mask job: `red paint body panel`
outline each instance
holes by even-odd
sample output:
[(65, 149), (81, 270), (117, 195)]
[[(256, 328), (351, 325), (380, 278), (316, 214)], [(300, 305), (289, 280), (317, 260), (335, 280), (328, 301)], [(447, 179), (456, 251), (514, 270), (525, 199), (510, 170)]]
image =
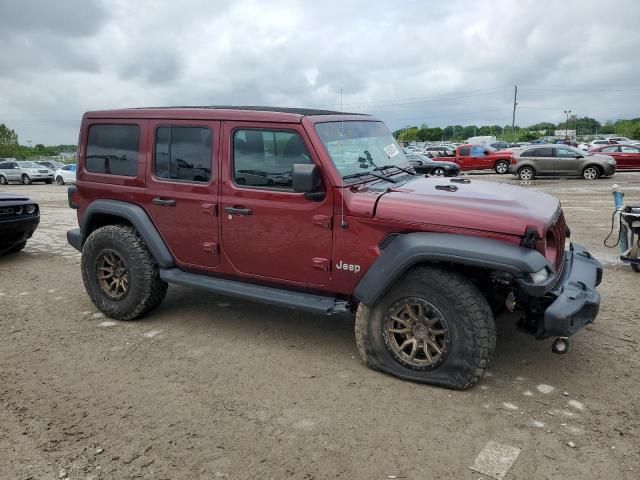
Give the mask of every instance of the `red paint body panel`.
[(628, 145), (603, 145), (589, 150), (589, 153), (596, 154), (604, 154), (613, 157), (616, 161), (616, 170), (623, 170), (640, 169), (640, 147)]
[[(349, 296), (359, 281), (380, 254), (378, 245), (388, 234), (424, 231), (444, 232), (492, 238), (517, 245), (528, 226), (536, 226), (542, 239), (559, 212), (559, 200), (545, 194), (516, 187), (475, 180), (468, 184), (458, 184), (455, 192), (437, 190), (435, 185), (450, 184), (449, 180), (419, 176), (397, 186), (378, 179), (346, 187), (315, 131), (315, 124), (340, 120), (379, 121), (373, 117), (356, 115), (303, 115), (292, 113), (197, 108), (173, 109), (139, 109), (85, 113), (80, 134), (77, 182), (80, 221), (89, 204), (95, 199), (114, 199), (133, 203), (144, 209), (160, 233), (180, 268), (205, 274), (305, 290)], [(299, 134), (320, 171), (326, 197), (320, 201), (307, 200), (302, 193), (236, 185), (233, 179), (233, 131), (239, 129), (263, 128), (292, 131)], [(171, 181), (155, 178), (153, 162), (156, 127), (161, 125), (210, 127), (214, 138), (211, 179), (208, 184)], [(141, 130), (138, 173), (134, 178), (87, 172), (85, 168), (87, 131), (95, 123), (138, 124)], [(486, 157), (476, 163), (461, 165), (464, 169), (493, 168), (496, 159), (511, 159), (511, 153), (500, 152)], [(225, 213), (227, 207), (250, 208), (251, 215)], [(153, 203), (154, 198), (176, 200), (176, 206), (160, 206)], [(360, 266), (358, 272), (335, 268), (340, 263)]]

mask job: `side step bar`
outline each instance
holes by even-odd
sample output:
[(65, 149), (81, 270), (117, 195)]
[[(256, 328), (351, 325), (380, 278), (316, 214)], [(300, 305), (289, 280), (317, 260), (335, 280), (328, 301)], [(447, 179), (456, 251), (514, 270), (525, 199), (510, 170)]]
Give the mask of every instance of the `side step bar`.
[(185, 272), (177, 268), (160, 269), (160, 276), (163, 281), (184, 286), (202, 289), (215, 293), (231, 296), (273, 305), (303, 310), (319, 314), (330, 315), (347, 312), (349, 308), (349, 302), (335, 298), (306, 293), (294, 292), (276, 288), (250, 284)]

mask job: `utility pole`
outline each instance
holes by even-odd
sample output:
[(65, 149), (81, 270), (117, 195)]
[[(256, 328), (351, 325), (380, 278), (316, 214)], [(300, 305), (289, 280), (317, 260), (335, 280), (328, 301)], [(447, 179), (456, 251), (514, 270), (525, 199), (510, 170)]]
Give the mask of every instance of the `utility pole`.
[(517, 85), (515, 85), (514, 88), (514, 101), (513, 105), (512, 124), (512, 133), (515, 138), (515, 118), (517, 102)]
[(566, 116), (565, 135), (565, 140), (568, 139), (568, 129), (569, 115), (571, 114), (571, 110), (564, 110), (564, 112)]

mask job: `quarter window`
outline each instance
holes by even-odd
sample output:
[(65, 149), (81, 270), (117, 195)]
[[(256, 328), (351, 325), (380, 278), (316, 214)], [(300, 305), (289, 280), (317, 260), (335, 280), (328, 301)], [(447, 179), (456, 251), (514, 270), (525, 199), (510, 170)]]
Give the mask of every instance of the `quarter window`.
[(294, 164), (308, 164), (312, 163), (310, 155), (301, 137), (296, 132), (264, 130), (236, 130), (233, 137), (233, 155), (234, 181), (237, 185), (264, 188), (270, 188), (284, 190), (292, 190), (292, 170)]
[(86, 168), (89, 172), (127, 176), (136, 176), (138, 168), (139, 144), (140, 130), (137, 125), (92, 125), (89, 130), (88, 136), (86, 162)]
[(156, 176), (160, 178), (182, 181), (201, 182), (208, 183), (211, 177), (212, 167), (212, 134), (210, 129), (205, 127), (189, 127), (168, 126), (156, 128), (156, 137), (154, 167)]

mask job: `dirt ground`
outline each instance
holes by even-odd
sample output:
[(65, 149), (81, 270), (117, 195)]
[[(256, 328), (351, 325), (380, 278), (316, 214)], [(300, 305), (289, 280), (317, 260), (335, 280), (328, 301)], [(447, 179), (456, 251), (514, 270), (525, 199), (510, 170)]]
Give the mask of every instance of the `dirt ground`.
[[(640, 173), (618, 173), (613, 180), (537, 180), (526, 186), (559, 196), (575, 240), (589, 248), (605, 265), (601, 312), (596, 322), (575, 336), (570, 354), (554, 355), (550, 350), (551, 341), (538, 341), (514, 329), (515, 315), (499, 317), (497, 351), (487, 377), (471, 391), (459, 392), (410, 383), (364, 368), (357, 355), (351, 317), (329, 318), (280, 309), (171, 286), (165, 302), (150, 316), (138, 322), (119, 322), (101, 317), (84, 292), (79, 269), (80, 255), (66, 244), (65, 231), (75, 226), (75, 213), (66, 206), (66, 187), (9, 185), (0, 191), (32, 195), (42, 205), (42, 224), (23, 252), (0, 259), (0, 479), (308, 479), (488, 479), (468, 468), (490, 440), (521, 449), (519, 456), (507, 474), (506, 479), (640, 479), (640, 331), (638, 309), (639, 275), (617, 261), (617, 251), (604, 248), (601, 242), (610, 230), (612, 206), (610, 188), (614, 181), (625, 187), (628, 203), (640, 203)], [(519, 183), (514, 178), (485, 175), (486, 180)]]

